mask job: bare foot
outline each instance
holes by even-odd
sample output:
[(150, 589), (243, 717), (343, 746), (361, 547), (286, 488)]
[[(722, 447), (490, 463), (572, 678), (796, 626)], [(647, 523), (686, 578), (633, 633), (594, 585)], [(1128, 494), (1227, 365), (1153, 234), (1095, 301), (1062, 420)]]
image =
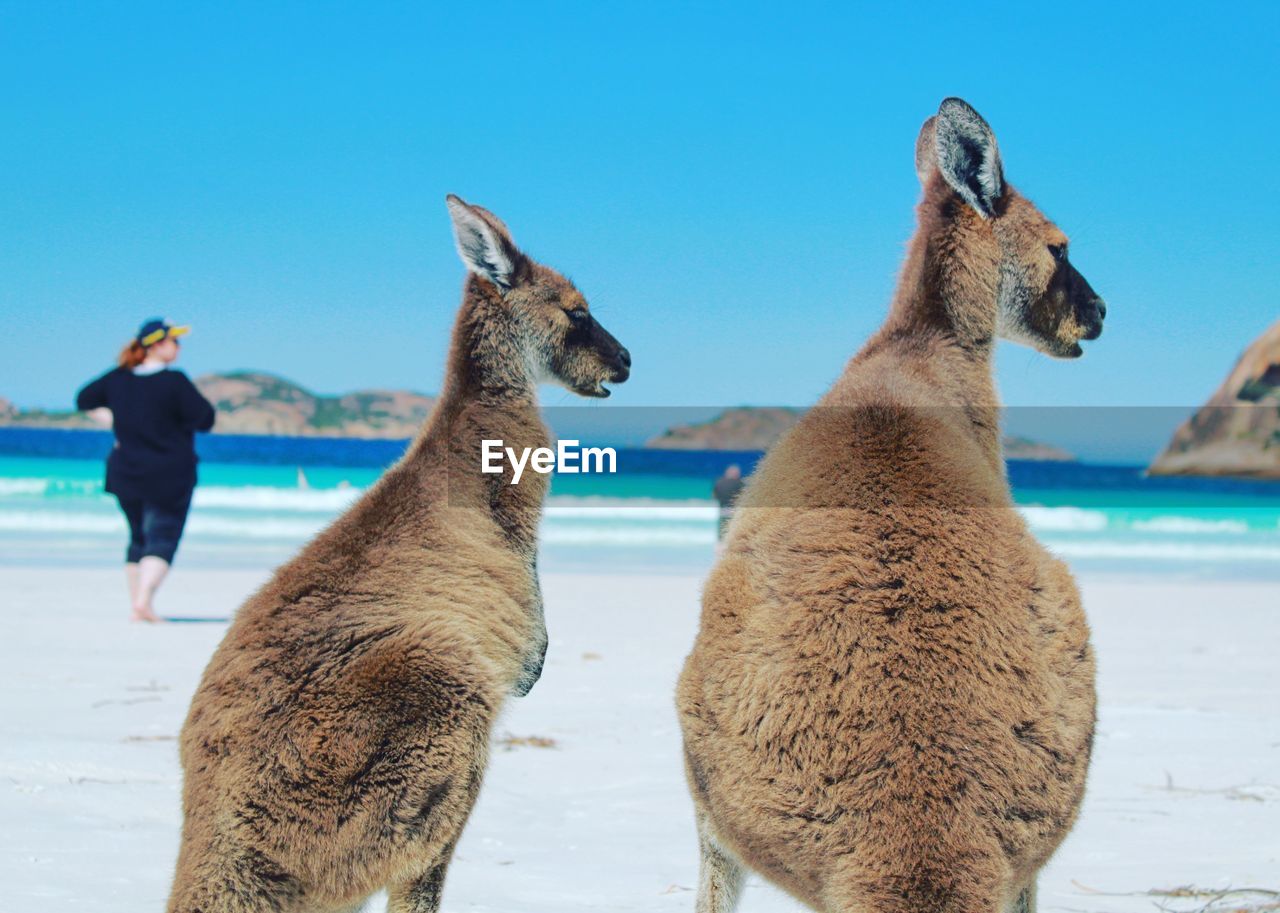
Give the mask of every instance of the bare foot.
[(164, 620), (154, 612), (149, 605), (134, 605), (130, 620), (133, 622), (139, 622), (152, 624), (161, 622)]

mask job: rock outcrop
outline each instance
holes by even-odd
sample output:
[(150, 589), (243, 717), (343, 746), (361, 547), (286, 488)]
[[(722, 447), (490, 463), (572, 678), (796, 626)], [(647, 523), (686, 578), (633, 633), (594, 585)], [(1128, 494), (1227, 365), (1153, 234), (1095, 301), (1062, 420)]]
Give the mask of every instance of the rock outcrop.
[(1149, 467), (1152, 475), (1182, 475), (1227, 476), (1280, 479), (1280, 324), (1279, 320), (1247, 348), (1223, 383), (1204, 406), (1178, 428), (1169, 444)]

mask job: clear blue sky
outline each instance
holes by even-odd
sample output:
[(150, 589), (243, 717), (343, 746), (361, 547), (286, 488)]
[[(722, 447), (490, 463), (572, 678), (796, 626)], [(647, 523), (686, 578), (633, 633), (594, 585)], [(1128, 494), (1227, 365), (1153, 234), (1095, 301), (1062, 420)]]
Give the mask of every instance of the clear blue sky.
[(911, 157), (917, 128), (945, 95), (963, 95), (989, 119), (1000, 139), (1007, 176), (1073, 236), (1073, 259), (1110, 303), (1107, 330), (1082, 361), (1062, 363), (1007, 345), (998, 357), (1002, 394), (1011, 405), (1197, 405), (1214, 389), (1244, 345), (1278, 316), (1280, 81), (1277, 4), (904, 4), (894, 11), (800, 4), (447, 4), (74, 4), (3, 2), (0, 17), (0, 394), (24, 406), (67, 407), (78, 384), (104, 367), (142, 318), (156, 313), (194, 324), (182, 365), (189, 371), (271, 369), (324, 393), (375, 386), (435, 391), (463, 273), (452, 246), (443, 197), (451, 191), (496, 210), (528, 252), (571, 275), (636, 359), (634, 376), (611, 405), (808, 404), (884, 316), (918, 193)]

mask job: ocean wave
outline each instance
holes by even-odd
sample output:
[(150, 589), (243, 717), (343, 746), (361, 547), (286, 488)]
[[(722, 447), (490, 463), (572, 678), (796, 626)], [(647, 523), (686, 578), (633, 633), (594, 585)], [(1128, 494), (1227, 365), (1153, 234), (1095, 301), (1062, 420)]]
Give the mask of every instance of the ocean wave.
[(0, 496), (9, 495), (37, 495), (44, 494), (52, 480), (37, 478), (0, 478)]
[[(1280, 537), (1270, 508), (1262, 516), (1247, 510), (1171, 513), (1032, 504), (1018, 507), (1030, 528), (1063, 558), (1232, 563), (1280, 559)], [(605, 548), (703, 548), (714, 543), (718, 506), (706, 499), (674, 500), (593, 495), (551, 497), (546, 510), (541, 537), (546, 544)], [(192, 536), (216, 544), (240, 541), (296, 547), (307, 541), (363, 494), (364, 488), (299, 489), (264, 485), (209, 485), (198, 487), (187, 529)], [(97, 480), (32, 477), (0, 478), (0, 532), (12, 541), (27, 533), (41, 543), (94, 539), (124, 542), (125, 522)]]
[[(214, 523), (222, 534), (234, 535), (236, 529), (263, 529), (267, 522), (283, 522), (282, 530), (316, 529), (315, 520), (334, 517), (351, 506), (367, 489), (360, 487), (328, 488), (299, 488), (260, 484), (240, 485), (207, 484), (195, 489), (193, 504), (202, 523)], [(1243, 508), (1228, 517), (1218, 510), (1208, 517), (1176, 513), (1132, 516), (1127, 510), (1027, 504), (1017, 506), (1031, 529), (1038, 534), (1064, 533), (1087, 534), (1132, 532), (1165, 536), (1242, 536), (1267, 530), (1257, 528), (1264, 521)], [(83, 521), (35, 516), (42, 502), (61, 507), (82, 503), (104, 511), (115, 500), (104, 493), (99, 479), (34, 476), (0, 477), (0, 509), (19, 508), (0, 524), (0, 529), (114, 529), (114, 524), (100, 516)], [(714, 502), (701, 498), (675, 499), (602, 495), (554, 495), (547, 501), (546, 521), (615, 522), (622, 524), (714, 524), (719, 512)], [(289, 526), (293, 520), (303, 521), (301, 525)], [(253, 525), (240, 527), (232, 525), (239, 522)]]
[[(365, 490), (357, 487), (326, 489), (275, 488), (266, 486), (199, 486), (194, 493), (193, 507), (222, 510), (242, 510), (337, 514), (358, 500)], [(655, 498), (589, 497), (561, 496), (549, 499), (545, 512), (546, 518), (603, 520), (620, 519), (635, 521), (700, 521), (715, 520), (719, 508), (702, 500), (670, 501)]]
[(67, 495), (90, 496), (103, 492), (101, 480), (56, 478), (50, 477), (8, 477), (0, 479), (0, 497), (45, 497), (53, 495)]
[[(228, 486), (201, 485), (194, 490), (193, 506), (207, 508), (316, 513), (335, 513), (344, 509), (360, 497), (365, 489), (354, 487), (319, 489), (290, 488), (261, 485)], [(78, 497), (112, 500), (103, 490), (103, 484), (100, 480), (27, 477), (0, 478), (0, 497), (13, 499)]]
[(108, 513), (96, 514), (47, 511), (2, 510), (0, 514), (0, 531), (15, 532), (70, 532), (123, 534), (126, 528), (123, 516)]
[(1063, 532), (1067, 531), (1094, 532), (1104, 530), (1108, 527), (1109, 520), (1105, 512), (1074, 507), (1048, 507), (1036, 505), (1020, 505), (1019, 509), (1032, 530)]
[(638, 521), (690, 521), (703, 522), (714, 521), (718, 516), (718, 508), (714, 503), (698, 500), (671, 501), (653, 498), (632, 498), (582, 497), (565, 496), (550, 498), (544, 512), (546, 518), (575, 519), (624, 519)]
[(717, 541), (714, 525), (703, 529), (670, 526), (642, 529), (637, 529), (620, 526), (558, 526), (549, 524), (543, 528), (540, 538), (543, 544), (564, 545), (627, 547), (666, 547), (711, 546)]
[(1246, 521), (1231, 519), (1208, 519), (1171, 515), (1133, 521), (1129, 526), (1136, 531), (1176, 534), (1244, 534), (1250, 531), (1249, 525)]
[[(553, 518), (542, 527), (542, 542), (555, 545), (614, 546), (697, 546), (714, 544), (715, 539), (714, 524), (684, 524), (556, 522)], [(327, 518), (284, 518), (236, 517), (197, 512), (192, 512), (186, 527), (188, 536), (198, 539), (276, 541), (300, 544), (310, 539), (326, 525)], [(127, 534), (123, 517), (113, 513), (0, 510), (0, 532), (18, 533), (91, 534), (97, 537), (123, 539)]]
[(250, 518), (234, 519), (206, 515), (193, 514), (187, 527), (196, 535), (205, 535), (222, 538), (241, 537), (268, 540), (305, 541), (312, 537), (327, 525), (327, 520), (277, 519)]
[[(189, 518), (186, 528), (187, 534), (220, 538), (239, 538), (293, 541), (305, 541), (323, 528), (326, 521), (322, 519), (311, 520), (266, 518), (239, 518), (193, 513)], [(34, 533), (91, 533), (122, 537), (126, 535), (126, 525), (122, 516), (114, 513), (96, 513), (53, 511), (25, 511), (3, 510), (0, 514), (0, 531)]]
[(1195, 563), (1212, 562), (1224, 563), (1280, 560), (1280, 545), (1250, 544), (1221, 544), (1158, 542), (1123, 542), (1112, 540), (1084, 540), (1056, 541), (1050, 538), (1044, 544), (1059, 557), (1071, 559), (1138, 559), (1156, 561), (1175, 561)]
[(285, 488), (250, 485), (246, 486), (198, 486), (194, 492), (193, 506), (205, 508), (234, 508), (254, 510), (318, 513), (336, 513), (351, 505), (363, 494), (364, 489), (355, 487), (324, 489)]

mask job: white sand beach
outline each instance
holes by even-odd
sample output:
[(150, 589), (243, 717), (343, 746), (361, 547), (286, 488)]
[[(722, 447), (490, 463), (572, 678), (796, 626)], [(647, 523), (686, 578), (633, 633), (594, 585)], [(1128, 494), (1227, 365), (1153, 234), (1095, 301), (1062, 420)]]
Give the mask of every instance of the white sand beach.
[[(1041, 877), (1040, 906), (1045, 912), (1203, 910), (1225, 889), (1280, 888), (1280, 693), (1276, 674), (1280, 624), (1275, 583), (1181, 582), (1093, 577), (1082, 581), (1100, 663), (1101, 719), (1087, 800), (1079, 825)], [(552, 647), (543, 679), (528, 698), (512, 702), (500, 726), (485, 787), (451, 869), (444, 900), (445, 910), (533, 912), (692, 910), (697, 858), (671, 694), (676, 674), (694, 633), (701, 576), (548, 573), (544, 575)], [(162, 909), (177, 848), (180, 788), (175, 739), (197, 680), (225, 625), (129, 626), (118, 569), (3, 567), (0, 576), (6, 608), (0, 655), (0, 868), (6, 913), (76, 910), (119, 913)], [(174, 614), (227, 614), (269, 573), (179, 567), (163, 595), (162, 609)], [(799, 904), (755, 879), (741, 904), (748, 913), (800, 910)], [(1259, 909), (1280, 899), (1262, 894), (1230, 894), (1211, 909)]]

